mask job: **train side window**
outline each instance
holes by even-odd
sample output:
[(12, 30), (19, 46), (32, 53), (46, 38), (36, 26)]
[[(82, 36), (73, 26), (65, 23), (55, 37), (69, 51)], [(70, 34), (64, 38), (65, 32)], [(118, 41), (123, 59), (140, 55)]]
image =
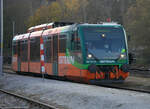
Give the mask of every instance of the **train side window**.
[(59, 52), (61, 53), (65, 53), (66, 51), (66, 35), (60, 35), (59, 38)]
[(27, 62), (28, 60), (28, 40), (26, 39), (24, 40), (23, 40), (20, 42), (21, 46), (21, 50), (20, 48), (21, 52), (21, 59), (23, 62)]
[(81, 51), (81, 49), (80, 38), (77, 31), (76, 31), (72, 33), (71, 36), (71, 50), (74, 51)]
[(53, 57), (53, 61), (57, 61), (58, 57), (58, 34), (53, 34), (52, 39), (53, 44), (52, 42), (53, 48), (53, 54), (52, 52)]
[(13, 55), (16, 55), (17, 53), (17, 41), (13, 41), (13, 46), (12, 44), (13, 48)]
[(30, 39), (30, 60), (34, 62), (39, 62), (40, 60), (40, 37), (38, 37)]
[(31, 38), (30, 41), (30, 43), (35, 43), (35, 38)]
[(50, 63), (51, 63), (52, 58), (51, 51), (52, 45), (51, 47), (52, 41), (52, 37), (51, 36), (47, 36), (47, 38), (46, 36), (44, 40), (44, 44), (45, 58), (45, 62)]
[(77, 31), (76, 31), (72, 33), (71, 38), (71, 54), (78, 63), (83, 63), (82, 53), (81, 48), (80, 38)]

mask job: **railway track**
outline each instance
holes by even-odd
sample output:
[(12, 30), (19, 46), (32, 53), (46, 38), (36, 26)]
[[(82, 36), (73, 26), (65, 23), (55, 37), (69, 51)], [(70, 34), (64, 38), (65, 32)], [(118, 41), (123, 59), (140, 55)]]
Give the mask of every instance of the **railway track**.
[(123, 87), (118, 86), (114, 85), (110, 85), (106, 84), (108, 85), (101, 85), (101, 86), (109, 88), (107, 87), (112, 88), (123, 90), (132, 91), (134, 91), (144, 93), (150, 94), (150, 90), (147, 90), (135, 88)]
[[(99, 85), (107, 88), (111, 88), (123, 90), (127, 90), (139, 92), (146, 93), (150, 94), (150, 84), (146, 86), (145, 87), (145, 83), (144, 82), (140, 84), (137, 84), (139, 81), (134, 80), (136, 81), (131, 80), (134, 78), (132, 78), (128, 80), (123, 83), (119, 83), (105, 84), (101, 84)], [(10, 67), (4, 67), (4, 71), (6, 72), (7, 70), (7, 73), (12, 74), (16, 74), (16, 73), (12, 71)], [(129, 69), (131, 70), (135, 71), (133, 70), (140, 71), (148, 71), (150, 70), (146, 70), (142, 69), (143, 70), (139, 69)], [(134, 76), (135, 75), (131, 76), (134, 77)], [(143, 80), (142, 77), (141, 80)], [(150, 80), (149, 81), (150, 83)]]
[[(23, 100), (25, 102), (27, 102), (28, 106), (24, 107), (10, 107), (11, 108), (16, 109), (14, 108), (21, 109), (35, 109), (33, 108), (40, 109), (59, 109), (55, 107), (48, 104), (43, 103), (33, 99), (25, 97), (25, 96), (20, 95), (13, 93), (12, 92), (1, 89), (0, 88), (0, 92), (1, 92), (10, 96), (12, 96), (16, 99)], [(0, 107), (0, 109), (5, 109), (5, 107), (4, 107)], [(6, 108), (10, 108), (8, 107), (6, 107)]]
[[(143, 73), (134, 74), (136, 73), (131, 73), (131, 75), (138, 76), (146, 77), (150, 77), (150, 73), (146, 73), (149, 72), (150, 72), (150, 69), (146, 69), (136, 68), (132, 68), (128, 69), (131, 71), (135, 71), (135, 72), (139, 71)], [(11, 73), (14, 73), (11, 68), (11, 65), (5, 65), (4, 64), (3, 69), (5, 72), (7, 71)]]

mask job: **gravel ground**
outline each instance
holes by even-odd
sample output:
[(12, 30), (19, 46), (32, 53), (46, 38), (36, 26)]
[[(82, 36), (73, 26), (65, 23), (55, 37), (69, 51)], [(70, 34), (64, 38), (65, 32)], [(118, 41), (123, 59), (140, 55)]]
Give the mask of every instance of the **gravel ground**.
[(15, 108), (22, 109), (28, 109), (29, 108), (29, 104), (26, 102), (20, 99), (16, 98), (12, 96), (10, 96), (4, 93), (0, 92), (0, 109), (9, 109), (7, 108), (11, 109)]
[(100, 86), (91, 85), (74, 83), (61, 81), (46, 79), (32, 77), (17, 75), (4, 74), (6, 75), (0, 77), (0, 88), (6, 89), (10, 91), (18, 93), (32, 98), (38, 100), (45, 102), (60, 108), (69, 109), (150, 109), (150, 95), (148, 94), (130, 91), (120, 90), (108, 88), (104, 88)]

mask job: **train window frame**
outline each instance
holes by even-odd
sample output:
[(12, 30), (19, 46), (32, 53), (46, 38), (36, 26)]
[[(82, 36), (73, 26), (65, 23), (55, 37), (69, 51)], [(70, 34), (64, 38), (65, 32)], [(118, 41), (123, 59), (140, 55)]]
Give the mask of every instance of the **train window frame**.
[(17, 45), (18, 45), (16, 40), (12, 42), (12, 50), (13, 48), (12, 52), (13, 50), (12, 55), (17, 55)]
[(35, 38), (30, 38), (30, 43), (34, 43), (35, 42)]
[[(67, 35), (66, 34), (62, 34), (60, 35), (59, 36), (59, 53), (66, 53), (67, 43)], [(64, 42), (63, 43), (66, 45), (61, 44), (62, 42), (62, 41), (66, 41)]]
[(76, 52), (81, 51), (81, 40), (79, 36), (77, 29), (75, 32), (74, 30), (71, 34), (71, 51), (72, 51)]
[(24, 39), (20, 41), (20, 46), (21, 58), (22, 63), (23, 62), (27, 62), (28, 60), (28, 39)]
[(78, 29), (74, 31), (72, 31), (71, 36), (70, 42), (72, 43), (70, 43), (71, 53), (70, 51), (71, 54), (78, 63), (83, 64), (83, 57), (82, 50), (81, 41), (81, 37), (79, 36)]
[(30, 61), (33, 62), (40, 62), (40, 36), (36, 37), (34, 37), (30, 39)]
[[(50, 35), (45, 36), (43, 37), (44, 41), (44, 50), (45, 58), (44, 56), (45, 60), (45, 63), (52, 63), (52, 36)], [(47, 46), (48, 44), (49, 46), (50, 47)], [(47, 53), (48, 52), (50, 53)]]
[[(52, 54), (53, 58), (52, 56), (52, 62), (59, 60), (58, 59), (59, 48), (57, 47), (59, 47), (58, 43), (59, 39), (59, 34), (58, 33), (56, 34), (52, 34)], [(56, 41), (56, 42), (55, 43), (55, 41)], [(54, 47), (55, 47), (55, 48), (54, 49)]]
[(47, 41), (52, 41), (52, 37), (50, 35), (48, 38), (47, 36)]

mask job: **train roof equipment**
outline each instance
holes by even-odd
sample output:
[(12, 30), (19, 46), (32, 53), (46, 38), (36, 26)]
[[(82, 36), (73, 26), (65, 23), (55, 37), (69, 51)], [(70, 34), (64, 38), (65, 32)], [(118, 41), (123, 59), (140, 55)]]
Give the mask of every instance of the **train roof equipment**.
[[(121, 25), (115, 22), (102, 22), (95, 24), (84, 23), (80, 23), (64, 22), (51, 22), (53, 23), (48, 23), (35, 26), (31, 27), (26, 31), (29, 31), (25, 34), (22, 34), (14, 36), (13, 40), (19, 40), (26, 39), (30, 36), (31, 37), (35, 37), (40, 36), (38, 35), (42, 33), (42, 30), (46, 30), (45, 31), (43, 34), (43, 36), (47, 35), (48, 34), (53, 34), (58, 32), (59, 28), (63, 28), (62, 30), (66, 31), (64, 30), (67, 29), (71, 27), (73, 29), (77, 27), (77, 25), (80, 25), (87, 26), (85, 25), (89, 26), (87, 25), (91, 26), (89, 25), (97, 26), (95, 25), (110, 26), (121, 26)], [(28, 34), (32, 33), (31, 36)]]
[(53, 23), (48, 23), (35, 26), (31, 27), (27, 30), (28, 33), (36, 31), (39, 31), (45, 29), (45, 30), (48, 29), (59, 27), (69, 25), (75, 24), (72, 22), (51, 22)]

